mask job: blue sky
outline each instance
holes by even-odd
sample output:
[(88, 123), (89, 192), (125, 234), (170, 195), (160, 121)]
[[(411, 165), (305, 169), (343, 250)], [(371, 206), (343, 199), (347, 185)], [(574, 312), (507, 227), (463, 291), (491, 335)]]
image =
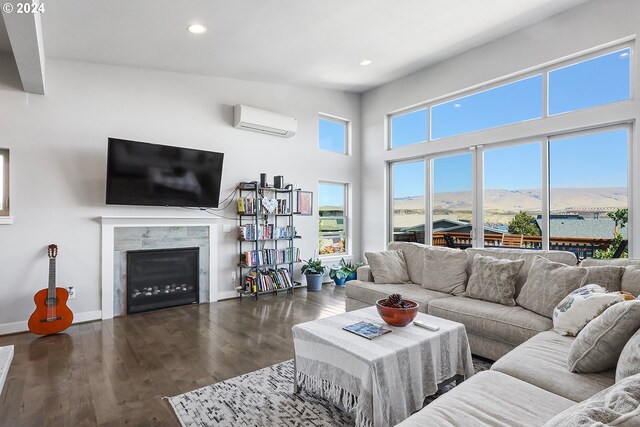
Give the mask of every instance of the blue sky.
[[(435, 106), (431, 109), (432, 121), (432, 139), (440, 138), (542, 117), (543, 111), (543, 96), (542, 74)], [(555, 140), (550, 147), (550, 174), (552, 187), (625, 187), (627, 183), (627, 130)], [(549, 114), (557, 114), (628, 99), (630, 95), (630, 49), (625, 49), (550, 72), (549, 77)], [(485, 189), (496, 188), (509, 190), (539, 188), (541, 180), (540, 163), (540, 144), (533, 144), (485, 151)], [(464, 154), (434, 160), (434, 192), (471, 191), (471, 154)], [(422, 109), (392, 119), (392, 143), (394, 148), (427, 141), (428, 110)], [(394, 168), (394, 197), (404, 197), (424, 194), (424, 168), (422, 162), (397, 164)], [(603, 165), (608, 166), (603, 174)]]
[(319, 119), (319, 144), (321, 149), (343, 153), (345, 153), (345, 137), (346, 133), (345, 124), (323, 119)]
[(319, 206), (344, 206), (344, 184), (323, 183), (319, 183)]

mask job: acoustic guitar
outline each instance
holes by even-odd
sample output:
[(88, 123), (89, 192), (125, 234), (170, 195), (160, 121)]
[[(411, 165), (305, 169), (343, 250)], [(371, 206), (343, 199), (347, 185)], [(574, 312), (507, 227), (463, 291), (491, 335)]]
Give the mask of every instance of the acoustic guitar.
[(58, 254), (58, 247), (52, 243), (48, 248), (47, 252), (49, 259), (49, 281), (47, 289), (43, 289), (37, 292), (34, 297), (36, 308), (29, 320), (28, 325), (30, 331), (35, 334), (42, 335), (49, 335), (61, 332), (68, 328), (71, 324), (73, 320), (73, 314), (66, 304), (69, 296), (66, 289), (56, 287), (56, 258)]

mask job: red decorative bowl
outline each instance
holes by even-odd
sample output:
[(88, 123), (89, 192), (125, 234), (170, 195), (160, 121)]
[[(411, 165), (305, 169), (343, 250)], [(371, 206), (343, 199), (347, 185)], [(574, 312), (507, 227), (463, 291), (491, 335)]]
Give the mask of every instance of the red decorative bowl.
[(380, 304), (385, 298), (377, 301), (376, 304), (377, 310), (382, 319), (389, 325), (399, 327), (404, 327), (413, 321), (418, 312), (418, 303), (414, 301), (405, 299), (405, 302), (413, 304), (415, 306), (408, 308), (401, 308), (387, 307)]

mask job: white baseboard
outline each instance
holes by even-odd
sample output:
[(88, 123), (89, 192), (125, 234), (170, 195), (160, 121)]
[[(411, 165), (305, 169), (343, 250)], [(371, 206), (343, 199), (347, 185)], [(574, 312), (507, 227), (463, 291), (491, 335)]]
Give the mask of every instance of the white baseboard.
[[(3, 335), (15, 333), (28, 331), (28, 323), (29, 322), (25, 321), (10, 323), (0, 324), (0, 335)], [(96, 310), (94, 311), (84, 312), (78, 313), (74, 313), (74, 319), (73, 324), (81, 323), (96, 320), (100, 320), (102, 315), (101, 310)]]
[(216, 295), (216, 301), (218, 301), (228, 299), (237, 298), (239, 294), (235, 291), (226, 291), (224, 292), (218, 292)]

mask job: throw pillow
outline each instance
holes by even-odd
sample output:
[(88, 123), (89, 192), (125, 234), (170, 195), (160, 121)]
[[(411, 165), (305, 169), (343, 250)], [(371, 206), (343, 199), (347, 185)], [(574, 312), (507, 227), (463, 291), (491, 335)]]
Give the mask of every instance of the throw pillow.
[(585, 280), (585, 284), (596, 284), (601, 286), (610, 291), (621, 291), (621, 279), (626, 267), (607, 265), (600, 266), (584, 267), (589, 271)]
[(515, 306), (515, 286), (517, 275), (524, 264), (525, 260), (518, 260), (498, 259), (493, 257), (476, 254), (473, 259), (472, 272), (464, 296), (468, 297), (511, 306)]
[(544, 427), (618, 426), (633, 427), (640, 425), (640, 374), (625, 379), (598, 393), (586, 400), (573, 406), (558, 414), (546, 423)]
[(366, 252), (365, 256), (369, 264), (376, 284), (401, 284), (410, 282), (404, 257), (402, 250), (389, 250), (391, 251), (373, 252)]
[(467, 255), (464, 250), (432, 246), (425, 249), (424, 259), (423, 278), (422, 286), (426, 289), (457, 295), (461, 295), (465, 290), (467, 279), (466, 265), (467, 259)]
[(554, 330), (564, 336), (577, 336), (580, 331), (591, 321), (600, 315), (610, 306), (624, 300), (624, 296), (617, 292), (608, 292), (604, 287), (594, 284), (588, 284), (572, 292), (560, 302), (560, 304), (554, 309), (553, 318)]
[(640, 329), (631, 338), (624, 347), (617, 364), (616, 373), (616, 382), (633, 375), (640, 374)]
[(526, 281), (516, 301), (518, 305), (548, 318), (552, 318), (554, 308), (572, 291), (583, 285), (587, 272), (586, 268), (575, 267), (550, 261), (540, 256), (536, 256), (531, 267)]
[(640, 295), (640, 266), (628, 266), (623, 274), (622, 278), (621, 289), (630, 293), (636, 296)]
[(620, 302), (610, 307), (602, 314), (587, 324), (571, 345), (568, 355), (568, 367), (571, 372), (592, 373), (601, 372), (615, 367), (623, 349), (631, 337), (640, 327), (640, 300)]

